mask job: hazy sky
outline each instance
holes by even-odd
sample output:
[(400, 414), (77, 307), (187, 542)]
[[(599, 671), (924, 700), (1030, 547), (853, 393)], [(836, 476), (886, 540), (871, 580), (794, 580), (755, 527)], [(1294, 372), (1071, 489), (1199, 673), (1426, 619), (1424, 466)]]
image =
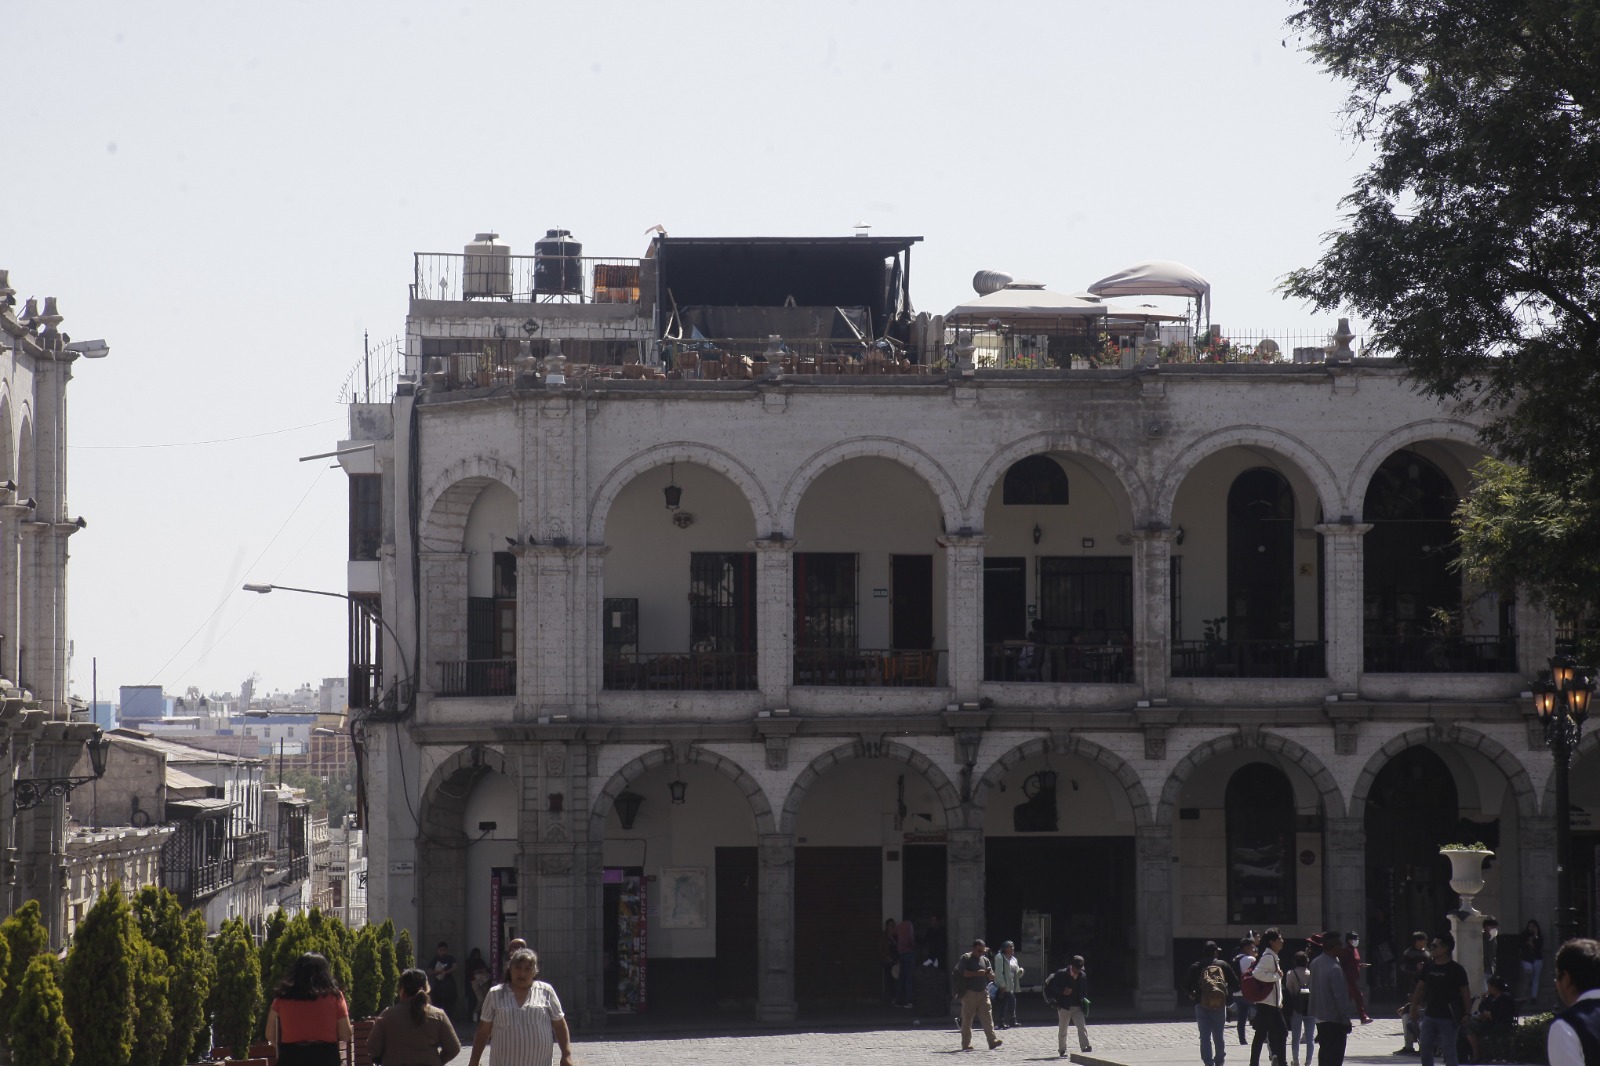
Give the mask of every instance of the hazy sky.
[(996, 267), (1070, 293), (1141, 258), (1176, 258), (1211, 279), (1215, 319), (1234, 329), (1332, 329), (1272, 291), (1284, 272), (1312, 262), (1364, 155), (1341, 137), (1340, 92), (1285, 35), (1286, 2), (765, 3), (97, 3), (4, 1), (0, 90), (8, 120), (0, 167), (0, 257), (21, 297), (55, 295), (74, 339), (106, 338), (110, 359), (78, 363), (71, 389), (70, 509), (90, 523), (70, 544), (74, 691), (90, 696), (90, 658), (98, 658), (101, 698), (123, 683), (231, 690), (254, 671), (272, 689), (345, 672), (345, 611), (332, 599), (237, 591), (244, 580), (344, 589), (347, 481), (338, 470), (297, 457), (331, 449), (344, 433), (339, 387), (361, 355), (363, 330), (379, 341), (402, 333), (414, 251), (457, 251), (479, 230), (494, 229), (521, 254), (550, 226), (569, 227), (591, 256), (638, 256), (657, 222), (676, 236), (846, 234), (859, 219), (880, 235), (922, 235), (911, 270), (916, 308), (940, 313), (970, 295), (973, 272)]

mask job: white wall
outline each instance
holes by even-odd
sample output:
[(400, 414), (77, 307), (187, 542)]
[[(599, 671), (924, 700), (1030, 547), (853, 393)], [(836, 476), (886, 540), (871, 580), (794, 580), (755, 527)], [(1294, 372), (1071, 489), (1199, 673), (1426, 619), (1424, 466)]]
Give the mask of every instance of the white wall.
[[(490, 928), (491, 869), (495, 867), (515, 867), (517, 856), (517, 798), (515, 785), (509, 776), (491, 770), (476, 782), (465, 806), (461, 828), (470, 844), (460, 858), (467, 866), (467, 886), (466, 909), (468, 943), (450, 945), (459, 963), (464, 963), (470, 948), (478, 946), (489, 958)], [(484, 821), (495, 821), (496, 829), (486, 836), (477, 827)], [(533, 886), (519, 887), (519, 894), (530, 894)]]
[[(518, 535), (518, 502), (511, 490), (501, 484), (492, 482), (479, 493), (469, 513), (463, 540), (463, 550), (469, 554), (468, 569), (469, 596), (488, 597), (493, 594), (493, 553), (508, 551), (506, 538)], [(439, 550), (450, 550), (444, 546), (424, 546)]]

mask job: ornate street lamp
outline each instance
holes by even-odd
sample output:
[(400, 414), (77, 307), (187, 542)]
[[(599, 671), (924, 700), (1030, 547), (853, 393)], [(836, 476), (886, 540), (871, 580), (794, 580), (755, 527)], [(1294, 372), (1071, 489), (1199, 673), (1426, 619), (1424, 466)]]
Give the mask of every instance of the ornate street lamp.
[(27, 810), (38, 806), (47, 798), (68, 797), (76, 787), (102, 778), (106, 771), (108, 754), (113, 742), (98, 729), (94, 736), (85, 742), (90, 758), (92, 775), (83, 777), (39, 778), (16, 779), (13, 789), (14, 807), (17, 811)]
[(1577, 746), (1596, 686), (1593, 668), (1579, 665), (1571, 656), (1556, 656), (1549, 659), (1550, 670), (1542, 675), (1535, 688), (1535, 706), (1544, 726), (1546, 741), (1555, 758), (1557, 895), (1556, 926), (1559, 943), (1578, 935), (1573, 898), (1569, 771), (1571, 757)]

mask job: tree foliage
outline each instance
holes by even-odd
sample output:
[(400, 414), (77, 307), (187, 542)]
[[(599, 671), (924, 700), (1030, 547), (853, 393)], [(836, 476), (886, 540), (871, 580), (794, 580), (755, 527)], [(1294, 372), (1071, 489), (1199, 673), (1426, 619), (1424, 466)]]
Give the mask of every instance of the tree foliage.
[(351, 1018), (358, 1019), (375, 1016), (380, 1011), (382, 975), (377, 926), (367, 926), (356, 935), (352, 964), (353, 975), (348, 1006)]
[(34, 957), (49, 953), (49, 934), (42, 920), (42, 912), (38, 901), (30, 899), (0, 924), (0, 937), (6, 944), (8, 959), (4, 982), (4, 990), (0, 992), (0, 1032), (8, 1032), (10, 1028), (10, 1017), (17, 1004), (26, 970)]
[(73, 1033), (74, 1062), (79, 1066), (129, 1066), (134, 1046), (135, 1028), (139, 1013), (135, 997), (135, 975), (141, 972), (137, 931), (130, 908), (119, 882), (106, 889), (78, 926), (66, 964), (63, 986), (67, 1019)]
[(206, 1026), (206, 1009), (212, 974), (211, 956), (206, 947), (204, 918), (196, 910), (185, 914), (177, 897), (167, 889), (146, 885), (135, 899), (134, 909), (140, 930), (144, 937), (164, 953), (169, 969), (167, 1002), (170, 1013), (170, 1033), (163, 1061), (167, 1066), (180, 1066), (188, 1061), (197, 1038)]
[(414, 943), (409, 929), (402, 929), (396, 941), (395, 948), (397, 969), (401, 972), (415, 967), (416, 961)]
[(168, 1062), (173, 1028), (173, 1020), (169, 1000), (170, 981), (168, 960), (164, 952), (144, 937), (135, 927), (131, 936), (132, 987), (137, 1014), (134, 1027), (134, 1039), (129, 1060), (130, 1066), (164, 1066)]
[(1591, 0), (1304, 0), (1289, 21), (1320, 65), (1348, 86), (1347, 117), (1354, 137), (1374, 143), (1377, 153), (1344, 202), (1348, 214), (1315, 266), (1291, 273), (1284, 289), (1324, 309), (1349, 307), (1369, 319), (1376, 344), (1403, 364), (1426, 393), (1480, 410), (1487, 418), (1486, 442), (1493, 451), (1528, 468), (1529, 481), (1564, 505), (1600, 494), (1600, 330), (1600, 32), (1600, 7)]
[(385, 1008), (394, 1002), (397, 993), (399, 970), (397, 963), (394, 928), (392, 919), (387, 919), (378, 926), (376, 931), (380, 970), (379, 1006), (380, 1010)]
[(66, 1019), (63, 996), (55, 977), (55, 960), (47, 955), (36, 955), (30, 960), (18, 989), (18, 999), (7, 1032), (13, 1062), (30, 1066), (70, 1066), (74, 1057), (72, 1031)]
[(211, 991), (210, 1008), (215, 1046), (229, 1048), (234, 1058), (243, 1058), (251, 1041), (263, 999), (260, 958), (242, 917), (224, 921), (213, 948), (216, 979)]

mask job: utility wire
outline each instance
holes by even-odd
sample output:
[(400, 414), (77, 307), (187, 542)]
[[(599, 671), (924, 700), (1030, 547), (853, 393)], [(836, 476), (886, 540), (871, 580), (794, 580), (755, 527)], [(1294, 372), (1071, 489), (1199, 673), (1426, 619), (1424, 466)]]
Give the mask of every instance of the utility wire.
[(69, 445), (69, 450), (144, 450), (189, 447), (228, 443), (277, 435), (323, 426), (342, 421), (340, 417), (298, 426), (226, 438), (192, 441), (149, 444), (117, 445)]

